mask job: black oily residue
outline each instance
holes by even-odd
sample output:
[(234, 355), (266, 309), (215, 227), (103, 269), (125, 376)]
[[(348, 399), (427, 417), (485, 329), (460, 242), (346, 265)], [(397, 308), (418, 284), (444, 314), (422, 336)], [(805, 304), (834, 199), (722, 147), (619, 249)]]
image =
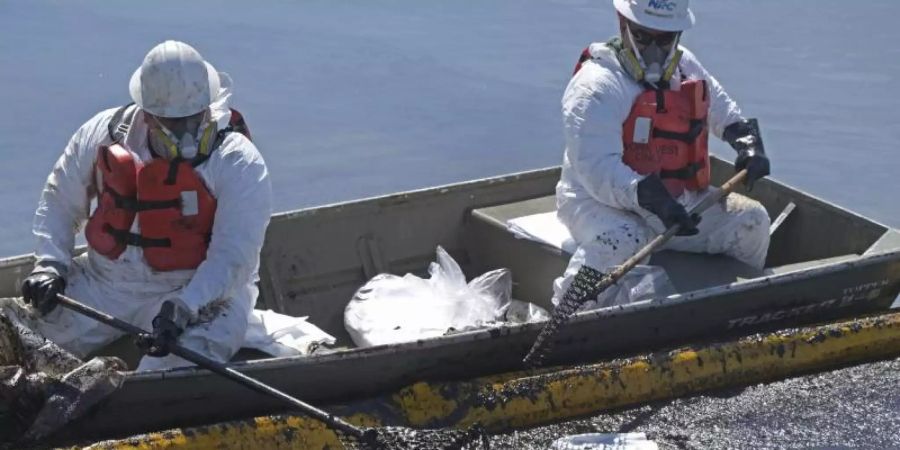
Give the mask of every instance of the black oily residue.
[[(570, 382), (572, 378), (584, 375), (605, 383), (618, 383), (622, 388), (626, 387), (620, 376), (620, 365), (633, 360), (612, 361), (608, 366), (601, 370), (591, 366), (576, 366), (563, 371), (550, 371), (546, 373), (539, 373), (503, 384), (501, 388), (496, 390), (491, 388), (478, 390), (474, 395), (474, 404), (492, 410), (498, 406), (505, 404), (512, 399), (528, 398), (531, 402), (538, 402), (542, 393), (545, 393), (548, 385), (558, 381)], [(552, 403), (553, 399), (549, 397), (544, 399)]]
[(607, 236), (608, 232), (604, 232), (597, 236), (596, 237), (596, 241), (601, 244), (609, 247), (613, 249), (613, 250), (617, 250), (618, 248), (619, 241)]
[(489, 389), (482, 389), (475, 393), (475, 405), (481, 406), (489, 410), (495, 409), (498, 405), (502, 405), (515, 398), (526, 398), (535, 402), (539, 400), (540, 394), (546, 390), (547, 384), (557, 380), (565, 378), (555, 371), (547, 374), (533, 376), (516, 380), (503, 384), (499, 390)]
[[(563, 371), (550, 371), (546, 373), (538, 373), (528, 377), (519, 379), (506, 383), (498, 390), (490, 389), (482, 389), (474, 393), (474, 405), (480, 406), (490, 410), (506, 403), (512, 399), (527, 398), (533, 402), (539, 402), (541, 394), (546, 392), (547, 386), (555, 382), (563, 381), (569, 384), (573, 378), (584, 376), (591, 378), (597, 382), (609, 385), (614, 384), (623, 390), (628, 389), (622, 374), (622, 368), (637, 361), (647, 361), (646, 357), (611, 360), (600, 368), (594, 365), (588, 366), (576, 366)], [(654, 355), (654, 365), (664, 372), (671, 371), (671, 357), (678, 352), (667, 352)], [(548, 402), (554, 407), (552, 395), (542, 399)]]
[(783, 358), (786, 352), (784, 343), (781, 343), (774, 347), (774, 352), (778, 354), (779, 357)]
[(543, 382), (531, 379), (523, 379), (515, 382), (505, 384), (500, 390), (486, 389), (481, 390), (475, 394), (475, 404), (481, 406), (492, 412), (497, 406), (507, 403), (511, 398), (517, 398), (526, 397), (535, 402), (542, 387)]
[(660, 449), (761, 448), (900, 448), (900, 364), (896, 359), (849, 367), (829, 372), (751, 386), (739, 391), (727, 390), (614, 411), (564, 423), (493, 436), (491, 441), (492, 449), (546, 449), (560, 436), (585, 433), (643, 432), (658, 444)]
[(490, 450), (488, 438), (480, 426), (474, 426), (466, 429), (419, 430), (402, 427), (383, 427), (373, 428), (376, 433), (374, 441), (356, 439), (343, 436), (342, 441), (344, 448), (366, 450)]

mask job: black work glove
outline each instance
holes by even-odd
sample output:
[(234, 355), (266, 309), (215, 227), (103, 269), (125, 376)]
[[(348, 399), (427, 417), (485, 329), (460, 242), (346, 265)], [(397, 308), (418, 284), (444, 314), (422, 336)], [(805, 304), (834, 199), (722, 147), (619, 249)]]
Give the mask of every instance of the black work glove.
[(145, 333), (138, 336), (136, 343), (141, 350), (150, 356), (159, 357), (167, 356), (188, 324), (191, 313), (180, 301), (171, 301), (167, 300), (161, 305), (159, 313), (155, 316), (152, 322), (153, 329), (151, 333)]
[(758, 180), (770, 174), (770, 162), (766, 155), (757, 120), (753, 119), (744, 119), (727, 126), (723, 132), (723, 139), (731, 145), (738, 154), (734, 164), (736, 172), (747, 168), (747, 176), (744, 180), (748, 190), (752, 190), (754, 183)]
[(637, 190), (638, 204), (643, 208), (658, 216), (667, 228), (677, 224), (680, 228), (676, 235), (681, 236), (687, 236), (696, 235), (699, 231), (696, 226), (700, 221), (700, 216), (696, 214), (689, 215), (685, 208), (672, 197), (657, 174), (650, 174), (637, 184)]
[(23, 297), (25, 303), (30, 305), (37, 310), (40, 315), (45, 315), (51, 312), (58, 304), (57, 295), (65, 293), (66, 282), (64, 278), (52, 272), (33, 272), (24, 280), (21, 289)]

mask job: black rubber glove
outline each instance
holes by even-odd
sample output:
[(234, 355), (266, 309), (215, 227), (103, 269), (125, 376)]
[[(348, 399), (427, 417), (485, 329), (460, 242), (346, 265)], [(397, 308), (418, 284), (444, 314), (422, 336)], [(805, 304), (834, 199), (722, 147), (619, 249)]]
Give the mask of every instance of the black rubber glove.
[(24, 281), (21, 288), (23, 298), (25, 303), (30, 305), (38, 311), (40, 315), (45, 315), (52, 311), (58, 304), (57, 295), (65, 293), (66, 282), (64, 278), (52, 272), (32, 272)]
[(745, 182), (748, 190), (752, 190), (754, 183), (758, 180), (770, 174), (770, 162), (766, 155), (757, 120), (753, 119), (745, 119), (734, 123), (725, 128), (723, 132), (723, 139), (727, 142), (737, 151), (738, 155), (735, 161), (735, 170), (739, 171), (746, 168), (748, 173)]
[(152, 321), (153, 329), (151, 333), (138, 336), (136, 343), (147, 355), (157, 357), (167, 356), (187, 326), (190, 316), (190, 311), (180, 302), (166, 301), (162, 304), (159, 312)]
[(650, 174), (637, 184), (637, 195), (639, 205), (659, 217), (667, 228), (677, 224), (681, 226), (676, 235), (681, 236), (687, 236), (696, 235), (700, 231), (695, 227), (700, 221), (700, 215), (689, 215), (685, 208), (672, 197), (657, 174)]

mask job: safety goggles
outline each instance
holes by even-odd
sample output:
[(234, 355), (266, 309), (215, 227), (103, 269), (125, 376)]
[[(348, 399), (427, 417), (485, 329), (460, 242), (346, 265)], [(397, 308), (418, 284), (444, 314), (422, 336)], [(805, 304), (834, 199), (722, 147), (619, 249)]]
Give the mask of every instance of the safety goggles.
[(178, 118), (168, 118), (156, 116), (151, 114), (147, 114), (151, 119), (153, 128), (160, 128), (170, 135), (177, 133), (182, 133), (186, 131), (193, 132), (200, 128), (201, 124), (205, 123), (208, 119), (209, 115), (209, 109), (190, 116)]
[(678, 37), (680, 33), (678, 32), (654, 32), (631, 25), (629, 28), (635, 44), (645, 47), (655, 43), (660, 47), (665, 47), (671, 45)]

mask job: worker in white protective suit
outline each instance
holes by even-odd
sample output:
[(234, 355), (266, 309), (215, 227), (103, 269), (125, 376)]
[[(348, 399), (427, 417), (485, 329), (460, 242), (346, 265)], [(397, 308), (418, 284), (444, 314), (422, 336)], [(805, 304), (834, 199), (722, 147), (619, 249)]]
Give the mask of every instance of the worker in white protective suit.
[(682, 32), (695, 22), (687, 0), (614, 0), (621, 34), (605, 43), (593, 43), (585, 50), (562, 98), (562, 108), (566, 148), (557, 193), (558, 217), (567, 226), (579, 246), (564, 275), (555, 281), (553, 303), (598, 299), (597, 305), (604, 305), (607, 299), (598, 298), (594, 287), (604, 274), (621, 264), (668, 227), (679, 223), (680, 231), (664, 248), (680, 251), (728, 255), (754, 267), (762, 268), (767, 254), (769, 218), (761, 204), (735, 192), (706, 211), (701, 218), (687, 214), (687, 209), (698, 203), (713, 187), (709, 186), (708, 134), (712, 134), (730, 143), (737, 152), (736, 169), (748, 168), (747, 185), (751, 190), (754, 182), (769, 174), (769, 165), (755, 119), (744, 119), (738, 106), (688, 49), (678, 44)]
[[(22, 285), (23, 298), (33, 314), (33, 329), (81, 358), (121, 336), (121, 332), (57, 305), (56, 293), (62, 293), (153, 332), (140, 339), (146, 353), (137, 370), (168, 368), (190, 364), (168, 353), (175, 341), (216, 361), (228, 361), (240, 348), (256, 300), (259, 257), (271, 211), (271, 188), (267, 169), (239, 114), (229, 108), (230, 77), (215, 70), (191, 45), (168, 40), (152, 48), (132, 77), (129, 86), (133, 104), (100, 112), (77, 130), (50, 174), (36, 210), (33, 231), (37, 238), (36, 267)], [(74, 258), (75, 233), (84, 226), (88, 252)]]

